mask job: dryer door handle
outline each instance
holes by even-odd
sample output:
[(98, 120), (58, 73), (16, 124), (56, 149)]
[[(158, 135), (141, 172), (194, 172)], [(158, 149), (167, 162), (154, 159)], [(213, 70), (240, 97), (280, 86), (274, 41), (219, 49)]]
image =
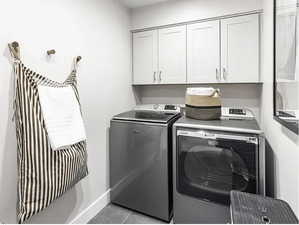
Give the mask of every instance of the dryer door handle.
[(199, 130), (201, 131), (188, 131), (178, 130), (177, 132), (177, 136), (181, 136), (194, 137), (206, 139), (216, 139), (217, 137), (217, 135), (212, 133), (209, 133), (205, 131)]
[(214, 140), (218, 139), (222, 139), (240, 141), (244, 141), (248, 143), (252, 143), (258, 145), (258, 138), (253, 136), (234, 135), (226, 134), (219, 134), (207, 132), (202, 130), (196, 131), (192, 131), (178, 130), (177, 132), (177, 136), (181, 136), (194, 137), (205, 139), (214, 139)]

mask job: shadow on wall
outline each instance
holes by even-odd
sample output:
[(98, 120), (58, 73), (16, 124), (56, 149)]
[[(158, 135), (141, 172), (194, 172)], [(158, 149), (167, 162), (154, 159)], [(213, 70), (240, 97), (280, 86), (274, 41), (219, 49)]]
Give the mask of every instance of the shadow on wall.
[(288, 137), (294, 144), (299, 143), (299, 136), (287, 128), (283, 126), (281, 126), (282, 133)]
[(265, 151), (266, 155), (266, 196), (273, 197), (273, 199), (276, 195), (275, 189), (275, 185), (273, 184), (277, 183), (275, 179), (276, 178), (275, 169), (275, 154), (272, 148), (267, 140), (266, 141)]
[[(75, 185), (77, 186), (72, 188), (72, 189), (68, 191), (59, 198), (49, 205), (49, 207), (42, 211), (25, 222), (27, 224), (65, 224), (70, 222), (70, 218), (73, 213), (73, 212), (78, 211), (75, 209), (78, 201), (77, 196), (77, 192), (82, 191), (81, 185)], [(61, 202), (65, 202), (68, 204), (61, 204)], [(53, 216), (48, 216), (51, 215)]]
[(110, 150), (109, 152), (110, 146), (110, 124), (108, 128), (106, 128), (106, 144), (107, 142), (106, 147), (106, 171), (107, 169), (106, 178), (106, 182), (107, 186), (106, 189), (109, 190), (110, 186)]
[(141, 99), (141, 97), (139, 93), (141, 92), (141, 88), (137, 86), (132, 86), (132, 89), (135, 101), (137, 105), (140, 104), (142, 104)]
[[(9, 99), (7, 107), (8, 113), (8, 118), (5, 118), (7, 123), (5, 130), (6, 131), (4, 143), (4, 147), (2, 151), (0, 156), (1, 160), (0, 183), (0, 200), (1, 198), (0, 207), (0, 221), (6, 223), (16, 223), (16, 212), (17, 190), (17, 163), (16, 138), (14, 122), (12, 121), (13, 111), (14, 81), (14, 74), (12, 70), (9, 85), (9, 94), (8, 92)], [(8, 47), (4, 51), (3, 56), (7, 58), (10, 64), (12, 64)]]

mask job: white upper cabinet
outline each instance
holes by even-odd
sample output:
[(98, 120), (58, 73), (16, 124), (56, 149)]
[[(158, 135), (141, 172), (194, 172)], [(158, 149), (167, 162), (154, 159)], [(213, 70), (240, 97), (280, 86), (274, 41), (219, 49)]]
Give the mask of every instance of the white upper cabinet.
[(259, 76), (259, 15), (255, 14), (253, 15), (243, 16), (227, 19), (221, 20), (221, 43), (222, 49), (221, 54), (222, 70), (222, 79), (224, 82), (235, 83), (243, 83), (258, 82), (260, 81)]
[(224, 19), (177, 26), (155, 30), (135, 33), (133, 35), (133, 84), (137, 85), (148, 84), (186, 84), (199, 83), (255, 83), (260, 82), (260, 37), (259, 14), (241, 16)]
[(161, 29), (159, 31), (159, 48), (158, 52), (159, 52), (158, 56), (159, 66), (158, 77), (159, 83), (166, 84), (186, 83), (186, 26), (176, 26), (176, 27)]
[(150, 31), (135, 33), (133, 35), (133, 84), (152, 84), (157, 82), (158, 58), (158, 30)]
[(210, 22), (204, 22), (193, 24), (187, 26), (187, 83), (215, 83), (219, 82), (221, 78), (220, 69), (220, 21), (212, 21)]

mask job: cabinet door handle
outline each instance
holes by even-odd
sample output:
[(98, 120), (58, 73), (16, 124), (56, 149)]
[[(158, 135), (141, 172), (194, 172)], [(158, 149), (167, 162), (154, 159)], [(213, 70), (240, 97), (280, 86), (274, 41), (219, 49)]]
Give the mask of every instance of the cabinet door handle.
[(225, 68), (223, 66), (223, 78), (226, 82), (227, 78), (227, 72)]
[(153, 81), (156, 82), (156, 70), (153, 75)]
[(217, 67), (216, 69), (216, 80), (219, 81), (219, 73), (217, 72), (219, 72)]
[(160, 71), (159, 74), (159, 80), (161, 83), (162, 80), (162, 76), (161, 78), (162, 71)]

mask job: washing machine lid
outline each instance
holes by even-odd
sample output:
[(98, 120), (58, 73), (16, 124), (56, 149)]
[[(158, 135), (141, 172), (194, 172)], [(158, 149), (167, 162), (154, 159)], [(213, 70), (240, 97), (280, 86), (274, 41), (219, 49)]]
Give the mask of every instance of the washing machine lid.
[(113, 117), (113, 120), (135, 121), (143, 122), (158, 123), (167, 123), (171, 120), (176, 117), (178, 117), (179, 113), (175, 112), (171, 113), (167, 112), (153, 111), (147, 111), (134, 110), (126, 112), (117, 115)]

